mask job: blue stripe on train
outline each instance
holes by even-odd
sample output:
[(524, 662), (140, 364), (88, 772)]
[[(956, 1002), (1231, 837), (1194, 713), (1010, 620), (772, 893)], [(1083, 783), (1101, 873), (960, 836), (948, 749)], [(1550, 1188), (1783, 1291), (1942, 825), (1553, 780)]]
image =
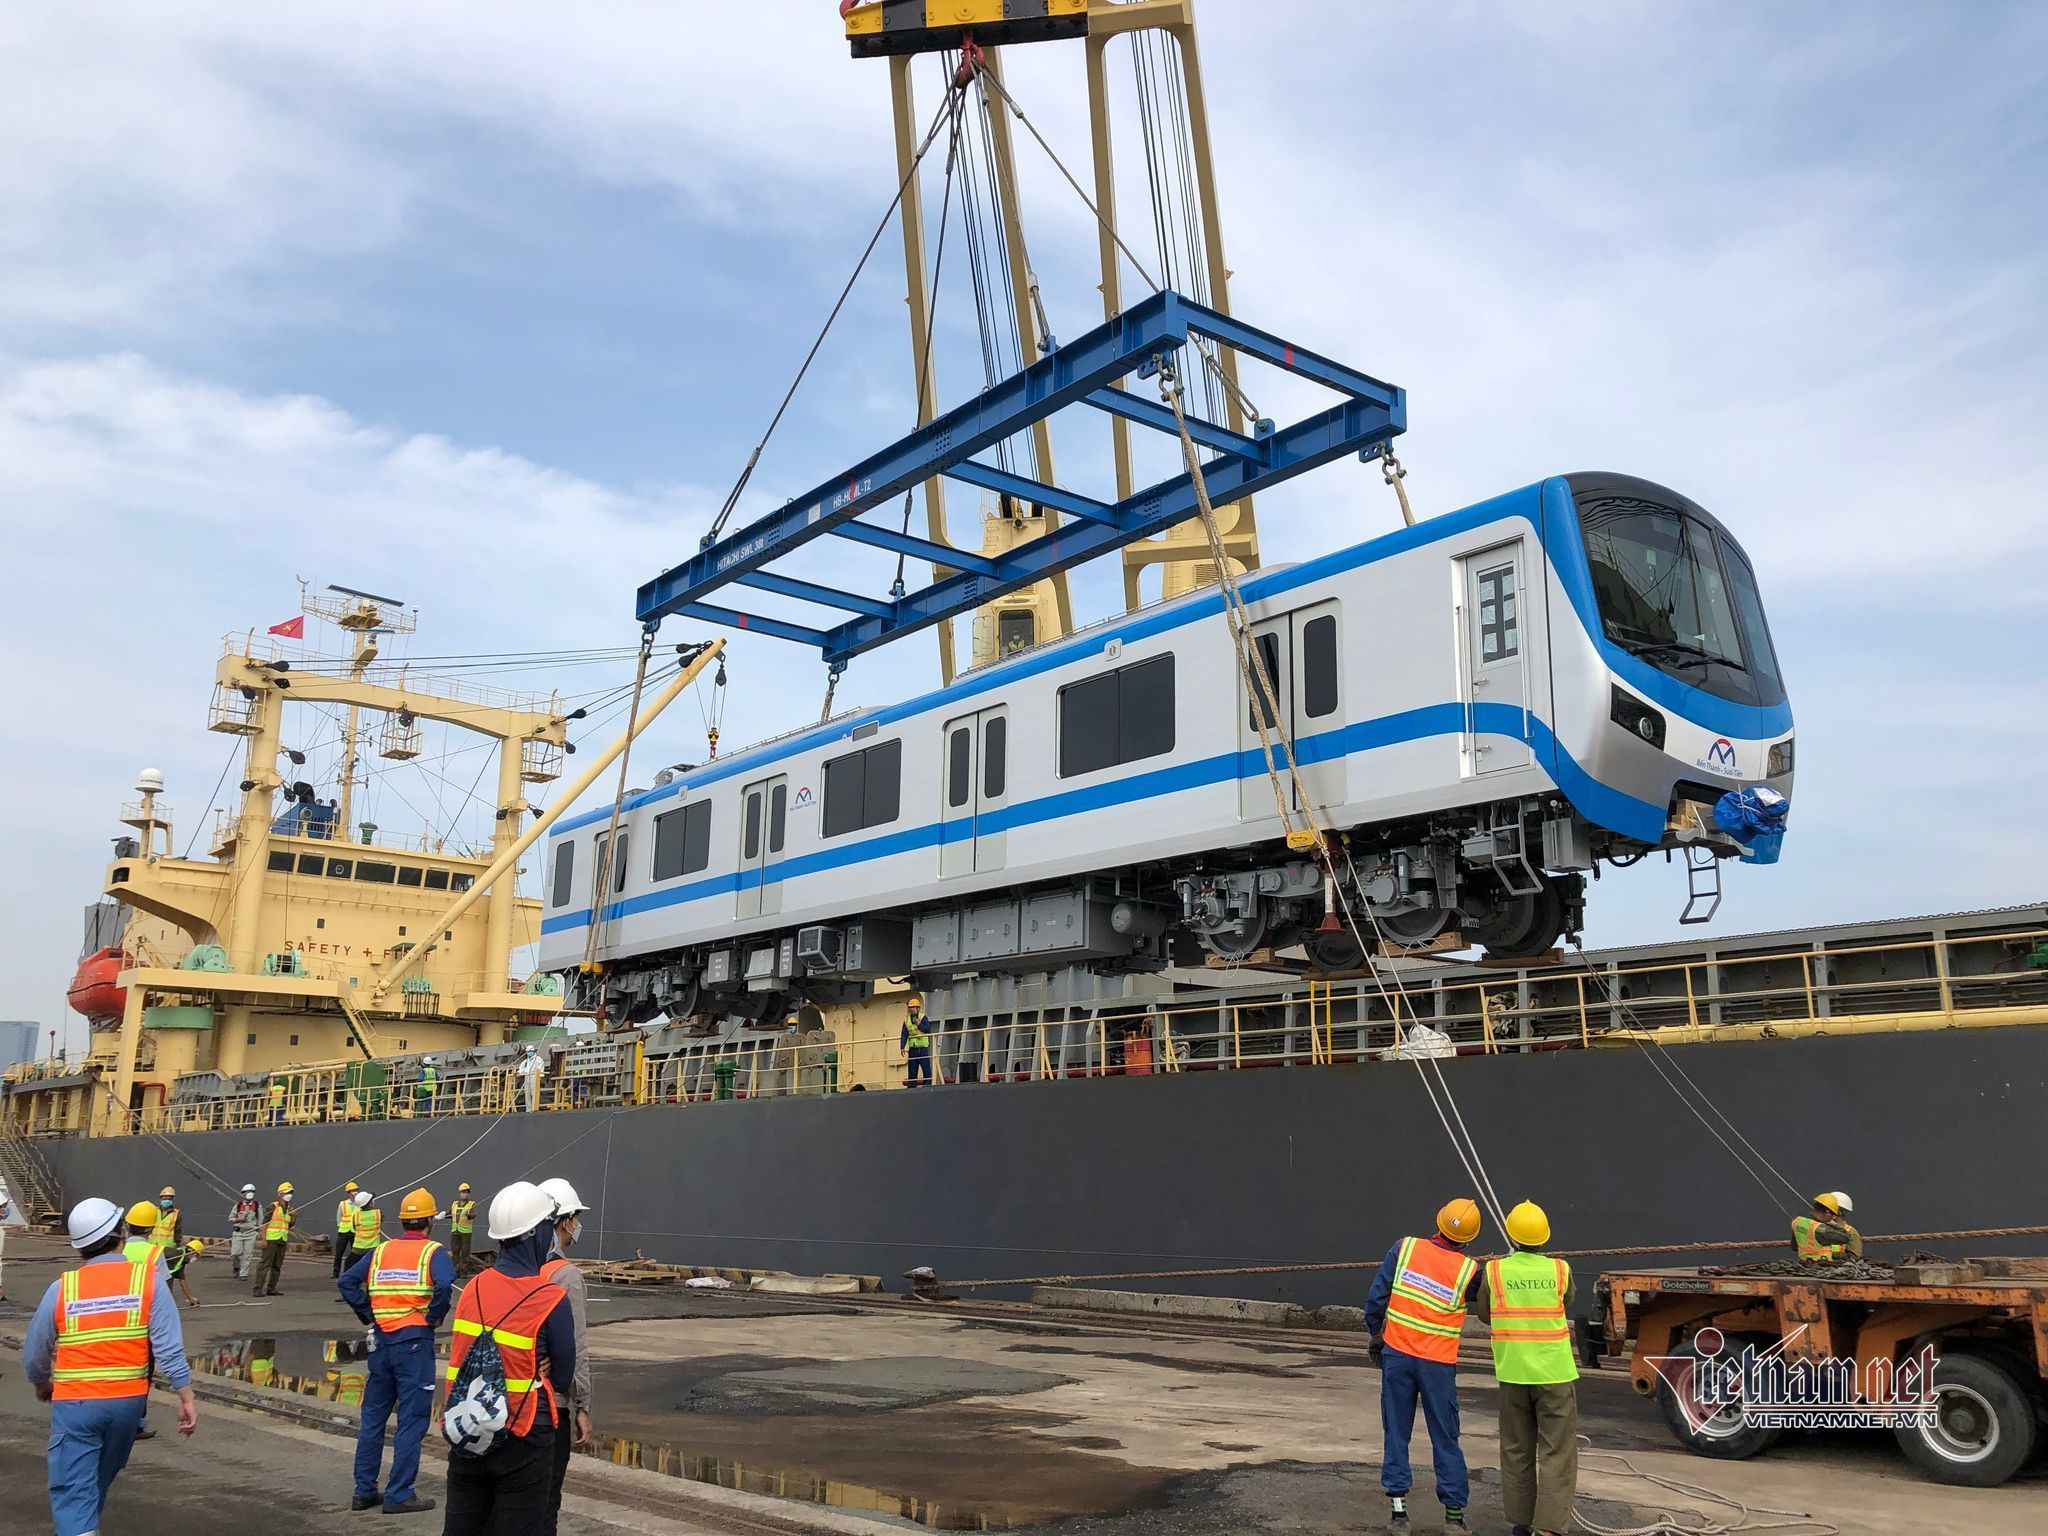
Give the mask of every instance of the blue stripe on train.
[[(1011, 830), (1220, 783), (1264, 776), (1266, 770), (1262, 751), (1250, 748), (1062, 792), (1003, 808), (982, 818), (990, 833)], [(949, 838), (947, 823), (938, 822), (781, 861), (763, 870), (729, 873), (638, 895), (606, 906), (606, 921), (757, 886), (770, 878), (785, 881), (965, 838), (967, 822), (956, 820)], [(1577, 809), (1595, 823), (1648, 843), (1661, 839), (1666, 810), (1599, 781), (1569, 757), (1540, 716), (1526, 716), (1527, 738), (1540, 763), (1555, 763), (1557, 783)], [(1298, 739), (1297, 759), (1310, 764), (1438, 736), (1461, 734), (1466, 728), (1464, 707), (1453, 703), (1419, 708)], [(1482, 733), (1520, 739), (1524, 733), (1524, 711), (1508, 704), (1473, 705), (1475, 727)], [(592, 912), (587, 908), (543, 919), (542, 934), (589, 927)]]

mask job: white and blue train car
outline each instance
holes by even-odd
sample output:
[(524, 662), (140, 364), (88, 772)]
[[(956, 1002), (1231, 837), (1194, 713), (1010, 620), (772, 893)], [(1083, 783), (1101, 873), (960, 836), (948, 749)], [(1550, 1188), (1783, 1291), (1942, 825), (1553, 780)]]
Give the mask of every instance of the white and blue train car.
[[(688, 772), (624, 804), (606, 892), (593, 889), (610, 808), (566, 820), (551, 835), (544, 895), (540, 966), (566, 972), (595, 957), (616, 1017), (722, 1010), (761, 1014), (871, 978), (1165, 963), (1200, 949), (1238, 959), (1258, 947), (1303, 942), (1327, 965), (1357, 962), (1355, 938), (1314, 932), (1326, 901), (1322, 868), (1285, 847), (1285, 829), (1218, 591), (1208, 588), (968, 673), (941, 690), (811, 727)], [(1304, 563), (1262, 570), (1241, 583), (1315, 824), (1344, 834), (1343, 895), (1389, 939), (1416, 943), (1454, 929), (1499, 955), (1533, 955), (1575, 930), (1593, 863), (1716, 836), (1703, 816), (1728, 791), (1764, 784), (1790, 792), (1791, 713), (1750, 563), (1723, 526), (1684, 496), (1628, 476), (1574, 474), (1544, 482)]]

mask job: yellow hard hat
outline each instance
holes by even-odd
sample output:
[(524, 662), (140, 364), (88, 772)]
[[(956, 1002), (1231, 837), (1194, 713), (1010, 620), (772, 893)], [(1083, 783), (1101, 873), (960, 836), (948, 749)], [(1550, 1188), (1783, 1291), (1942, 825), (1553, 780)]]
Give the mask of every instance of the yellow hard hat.
[(402, 1220), (430, 1219), (436, 1215), (438, 1208), (436, 1200), (424, 1187), (418, 1188), (404, 1196), (400, 1206), (400, 1216)]
[(471, 1186), (466, 1180), (458, 1185), (458, 1193), (469, 1193), (471, 1190)]
[(923, 1000), (921, 996), (917, 994), (911, 994), (906, 1000), (907, 1006), (921, 1011), (923, 1007)]
[(290, 1181), (281, 1181), (277, 1188), (278, 1195), (288, 1195), (294, 1193), (294, 1187)]
[(352, 1193), (359, 1187), (357, 1182), (351, 1179), (344, 1184), (343, 1189), (343, 1193)]
[(1458, 1198), (1444, 1205), (1437, 1214), (1438, 1231), (1450, 1241), (1461, 1244), (1470, 1242), (1480, 1231), (1482, 1220), (1480, 1210), (1474, 1201), (1468, 1198)]
[(1509, 1212), (1505, 1220), (1505, 1230), (1510, 1240), (1519, 1246), (1529, 1248), (1541, 1247), (1550, 1241), (1551, 1229), (1549, 1220), (1542, 1208), (1529, 1201), (1523, 1201)]
[(145, 1200), (137, 1202), (128, 1209), (126, 1219), (130, 1226), (154, 1226), (160, 1221), (162, 1213), (154, 1203)]
[(203, 1253), (205, 1246), (204, 1241), (194, 1237), (185, 1244), (186, 1248), (194, 1254)]
[(160, 1190), (159, 1199), (164, 1200), (174, 1198), (175, 1194), (175, 1189), (167, 1185)]
[(1814, 1197), (1813, 1203), (1816, 1207), (1824, 1209), (1833, 1214), (1840, 1215), (1842, 1209), (1840, 1197), (1836, 1192), (1822, 1192)]

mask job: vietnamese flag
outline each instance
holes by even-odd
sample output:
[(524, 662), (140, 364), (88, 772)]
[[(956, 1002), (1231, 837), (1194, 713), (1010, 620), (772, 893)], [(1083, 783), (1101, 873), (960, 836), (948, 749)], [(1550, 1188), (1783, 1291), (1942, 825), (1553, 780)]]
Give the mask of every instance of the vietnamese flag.
[(268, 634), (298, 640), (304, 638), (304, 616), (300, 615), (284, 622), (270, 626), (267, 631)]

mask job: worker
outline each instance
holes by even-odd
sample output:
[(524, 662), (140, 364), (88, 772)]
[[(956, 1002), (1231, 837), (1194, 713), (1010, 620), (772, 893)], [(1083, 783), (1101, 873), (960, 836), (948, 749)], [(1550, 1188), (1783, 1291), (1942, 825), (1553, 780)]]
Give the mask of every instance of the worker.
[(143, 1421), (152, 1366), (178, 1395), (178, 1430), (188, 1437), (197, 1425), (197, 1411), (176, 1307), (157, 1304), (164, 1294), (161, 1264), (128, 1259), (123, 1253), (122, 1211), (109, 1200), (88, 1197), (69, 1212), (67, 1232), (81, 1262), (50, 1284), (30, 1323), (22, 1349), (24, 1367), (39, 1400), (52, 1403), (47, 1482), (56, 1536), (89, 1536), (99, 1530), (106, 1493), (128, 1459)]
[(421, 1058), (419, 1074), (414, 1086), (415, 1115), (430, 1115), (433, 1111), (438, 1082), (438, 1072), (433, 1055), (426, 1055)]
[[(170, 1283), (169, 1273), (164, 1261), (164, 1250), (153, 1241), (153, 1234), (161, 1218), (161, 1210), (153, 1201), (138, 1201), (125, 1212), (126, 1238), (121, 1250), (125, 1262), (151, 1264), (156, 1268), (159, 1293), (167, 1293)], [(146, 1405), (143, 1417), (137, 1426), (136, 1439), (143, 1440), (155, 1438), (155, 1431), (148, 1427)]]
[(271, 1126), (281, 1126), (284, 1122), (287, 1085), (285, 1080), (281, 1075), (270, 1080), (267, 1088)]
[(1542, 1253), (1552, 1233), (1545, 1211), (1526, 1200), (1508, 1212), (1504, 1225), (1513, 1252), (1488, 1262), (1475, 1310), (1490, 1325), (1499, 1399), (1500, 1474), (1504, 1514), (1516, 1536), (1564, 1534), (1570, 1525), (1576, 1492), (1578, 1453), (1577, 1365), (1569, 1320), (1574, 1281), (1569, 1263)]
[(1447, 1529), (1463, 1529), (1470, 1478), (1461, 1447), (1455, 1372), (1459, 1340), (1468, 1307), (1480, 1282), (1479, 1266), (1465, 1255), (1465, 1248), (1479, 1233), (1482, 1215), (1473, 1199), (1459, 1198), (1445, 1204), (1437, 1214), (1435, 1235), (1405, 1238), (1394, 1244), (1382, 1261), (1365, 1306), (1365, 1323), (1372, 1337), (1372, 1357), (1381, 1369), (1381, 1409), (1384, 1444), (1381, 1479), (1393, 1522), (1407, 1522), (1407, 1497), (1412, 1485), (1409, 1449), (1417, 1403), (1421, 1405), (1431, 1443), (1437, 1496), (1443, 1507)]
[(4, 1252), (6, 1229), (17, 1217), (4, 1176), (0, 1174), (0, 1304), (5, 1302), (4, 1279)]
[(527, 1112), (535, 1112), (539, 1109), (541, 1081), (545, 1068), (534, 1045), (527, 1044), (515, 1069), (521, 1088), (522, 1107)]
[(352, 1229), (352, 1263), (375, 1248), (383, 1239), (381, 1228), (381, 1209), (375, 1206), (371, 1191), (359, 1189), (352, 1198), (355, 1206)]
[(354, 1218), (357, 1207), (354, 1197), (360, 1186), (352, 1178), (343, 1187), (336, 1210), (332, 1258), (333, 1276), (337, 1281), (354, 1260)]
[(194, 1306), (198, 1304), (189, 1284), (188, 1274), (191, 1261), (204, 1251), (204, 1241), (194, 1237), (170, 1251), (166, 1259), (167, 1274), (183, 1293), (187, 1305)]
[(263, 1212), (253, 1184), (245, 1183), (229, 1213), (230, 1229), (230, 1253), (232, 1277), (237, 1280), (247, 1279), (253, 1266), (258, 1236), (263, 1223)]
[(156, 1203), (160, 1216), (150, 1235), (151, 1241), (167, 1256), (182, 1243), (181, 1214), (176, 1202), (176, 1193), (172, 1186), (164, 1186)]
[(1848, 1256), (1862, 1257), (1864, 1248), (1862, 1235), (1846, 1218), (1854, 1209), (1851, 1197), (1842, 1191), (1821, 1192), (1814, 1197), (1811, 1213), (1794, 1218), (1791, 1225), (1796, 1254), (1803, 1261), (1833, 1262)]
[[(432, 1416), (435, 1382), (434, 1332), (448, 1312), (454, 1295), (455, 1269), (447, 1250), (428, 1236), (438, 1207), (430, 1192), (419, 1187), (405, 1196), (399, 1206), (402, 1235), (379, 1243), (351, 1265), (338, 1280), (339, 1294), (374, 1333), (355, 1453), (352, 1510), (363, 1511), (380, 1503), (386, 1514), (423, 1512), (435, 1508), (435, 1500), (419, 1496), (416, 1486), (422, 1440)], [(381, 1496), (377, 1488), (388, 1422), (395, 1409), (396, 1419), (390, 1471)]]
[(899, 1043), (908, 1063), (907, 1086), (931, 1085), (931, 1038), (924, 1020), (922, 998), (914, 994), (906, 1001), (906, 1016), (901, 1030)]
[(458, 1276), (465, 1274), (471, 1262), (474, 1219), (476, 1205), (469, 1182), (465, 1181), (458, 1185), (456, 1198), (452, 1200), (449, 1210), (452, 1257)]
[(591, 1372), (588, 1354), (587, 1284), (580, 1268), (566, 1256), (581, 1232), (583, 1213), (588, 1209), (570, 1182), (558, 1177), (542, 1180), (538, 1188), (554, 1202), (556, 1213), (551, 1255), (540, 1271), (542, 1278), (561, 1287), (569, 1299), (577, 1360), (570, 1403), (563, 1427), (557, 1432), (553, 1453), (550, 1499), (542, 1536), (557, 1536), (561, 1497), (572, 1451), (587, 1445), (591, 1436)]
[(296, 1219), (296, 1212), (293, 1206), (293, 1187), (289, 1180), (278, 1184), (275, 1199), (271, 1202), (262, 1233), (263, 1245), (256, 1272), (254, 1291), (257, 1296), (277, 1296), (287, 1244)]
[(481, 1454), (450, 1454), (447, 1465), (447, 1501), (443, 1536), (538, 1532), (544, 1524), (549, 1503), (553, 1444), (558, 1425), (558, 1403), (572, 1398), (577, 1360), (571, 1310), (564, 1289), (539, 1275), (555, 1238), (555, 1203), (535, 1185), (522, 1180), (499, 1190), (488, 1207), (487, 1234), (497, 1242), (497, 1260), (463, 1289), (455, 1305), (452, 1344), (446, 1375), (455, 1396), (472, 1343), (487, 1334), (496, 1342), (504, 1380), (504, 1428), (491, 1435)]

